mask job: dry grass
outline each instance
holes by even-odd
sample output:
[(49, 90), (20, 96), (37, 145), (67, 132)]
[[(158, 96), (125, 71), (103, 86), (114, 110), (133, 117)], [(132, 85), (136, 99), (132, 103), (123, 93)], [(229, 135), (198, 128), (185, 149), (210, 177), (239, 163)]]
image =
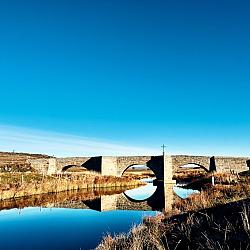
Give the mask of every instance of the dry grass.
[(0, 200), (19, 197), (37, 194), (46, 193), (51, 193), (64, 191), (69, 190), (76, 190), (84, 188), (90, 188), (109, 187), (116, 186), (120, 187), (125, 186), (132, 186), (142, 185), (142, 183), (129, 177), (123, 177), (105, 176), (97, 175), (93, 173), (83, 174), (67, 174), (48, 176), (39, 174), (29, 173), (8, 173), (0, 175)]
[(125, 177), (130, 177), (136, 179), (153, 178), (155, 178), (155, 175), (153, 171), (149, 169), (147, 170), (139, 170), (141, 169), (137, 170), (131, 169), (132, 170), (128, 169), (130, 170), (126, 170), (123, 175)]
[(145, 219), (144, 223), (131, 229), (127, 234), (123, 234), (113, 237), (109, 235), (105, 237), (97, 248), (97, 250), (135, 250), (150, 249), (154, 250), (167, 249), (171, 250), (180, 249), (243, 249), (248, 249), (250, 246), (250, 239), (249, 230), (250, 226), (249, 222), (250, 214), (250, 200), (246, 201), (225, 205), (212, 209), (202, 210), (198, 212), (181, 215), (166, 219), (161, 215), (151, 218)]
[(173, 176), (173, 180), (174, 179), (178, 182), (188, 182), (198, 180), (207, 176), (208, 174), (205, 170), (201, 169), (190, 169), (186, 168), (188, 169), (179, 169), (179, 171), (175, 172)]
[(215, 178), (216, 183), (223, 184), (231, 184), (239, 182), (243, 182), (247, 180), (249, 176), (246, 172), (244, 176), (234, 173), (210, 173), (205, 171), (201, 169), (186, 169), (175, 173), (173, 177), (177, 182), (210, 182), (211, 184), (211, 177), (214, 176)]
[(197, 211), (201, 209), (209, 208), (224, 204), (231, 202), (238, 201), (250, 197), (250, 183), (239, 183), (232, 185), (225, 185), (219, 184), (215, 186), (206, 185), (199, 195), (195, 194), (186, 199), (179, 199), (173, 206), (173, 210), (171, 215), (176, 214), (183, 213), (189, 211)]
[[(125, 249), (128, 250), (151, 249), (191, 249), (246, 249), (250, 248), (250, 199), (245, 199), (250, 197), (250, 177), (242, 178), (238, 176), (222, 175), (217, 175), (216, 177), (218, 184), (213, 187), (211, 184), (205, 184), (200, 195), (192, 195), (187, 199), (176, 202), (171, 213), (161, 214), (155, 217), (149, 217), (145, 218), (143, 223), (131, 229), (127, 234), (123, 234), (113, 237), (109, 235), (105, 237), (97, 248), (97, 250)], [(230, 182), (232, 184), (221, 184)]]
[(0, 152), (0, 172), (6, 173), (7, 172), (25, 172), (29, 171), (30, 172), (34, 172), (34, 170), (28, 162), (27, 164), (27, 160), (31, 159), (35, 159), (40, 158), (40, 159), (45, 158), (49, 158), (51, 157), (47, 155), (37, 154), (19, 153), (7, 152)]

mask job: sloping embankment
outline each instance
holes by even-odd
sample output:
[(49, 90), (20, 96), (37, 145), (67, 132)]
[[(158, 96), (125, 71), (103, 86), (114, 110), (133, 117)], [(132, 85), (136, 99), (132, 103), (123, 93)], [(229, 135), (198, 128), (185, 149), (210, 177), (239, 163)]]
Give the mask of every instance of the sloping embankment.
[(166, 219), (162, 219), (162, 216), (158, 216), (145, 219), (144, 223), (130, 230), (128, 234), (119, 235), (113, 238), (110, 236), (105, 237), (96, 250), (127, 249), (125, 250), (140, 249), (176, 249), (174, 250), (183, 249), (248, 249), (250, 240), (250, 198), (244, 200), (230, 203), (212, 208), (201, 210), (197, 212), (191, 212), (184, 214), (171, 217)]

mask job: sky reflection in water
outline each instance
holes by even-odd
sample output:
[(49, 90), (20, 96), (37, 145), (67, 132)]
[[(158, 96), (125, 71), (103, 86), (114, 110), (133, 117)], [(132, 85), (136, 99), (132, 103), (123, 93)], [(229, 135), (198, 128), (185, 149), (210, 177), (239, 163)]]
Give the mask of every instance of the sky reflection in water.
[(121, 210), (100, 212), (88, 209), (51, 208), (28, 207), (23, 209), (13, 209), (0, 211), (0, 235), (1, 245), (0, 249), (8, 250), (9, 249), (38, 250), (53, 249), (67, 250), (74, 249), (91, 249), (95, 247), (104, 235), (109, 232), (112, 234), (123, 232), (127, 232), (133, 224), (139, 224), (146, 215), (154, 215), (158, 212), (148, 211), (131, 211)]
[[(0, 211), (0, 231), (1, 249), (7, 250), (12, 249), (31, 250), (63, 249), (67, 250), (74, 249), (93, 249), (100, 241), (103, 235), (108, 233), (115, 234), (122, 232), (127, 232), (133, 224), (139, 224), (145, 216), (153, 216), (158, 213), (154, 211), (134, 211), (120, 210), (99, 212), (94, 210), (86, 209), (58, 208), (27, 207), (23, 209), (12, 209)], [(135, 200), (144, 200), (149, 197), (155, 192), (156, 188), (151, 182), (145, 186), (130, 190), (125, 191), (126, 195)], [(183, 199), (196, 191), (184, 189), (179, 187), (174, 187), (174, 192)]]

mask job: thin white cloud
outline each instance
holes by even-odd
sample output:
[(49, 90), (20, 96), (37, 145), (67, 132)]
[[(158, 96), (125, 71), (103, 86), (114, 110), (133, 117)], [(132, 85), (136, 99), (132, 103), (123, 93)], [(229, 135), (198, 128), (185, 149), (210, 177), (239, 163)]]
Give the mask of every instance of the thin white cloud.
[(19, 152), (42, 153), (50, 155), (61, 156), (78, 156), (115, 155), (157, 155), (157, 150), (151, 148), (147, 148), (132, 146), (125, 146), (115, 143), (105, 142), (101, 140), (77, 136), (66, 134), (29, 129), (3, 125), (0, 125), (0, 151), (12, 151)]

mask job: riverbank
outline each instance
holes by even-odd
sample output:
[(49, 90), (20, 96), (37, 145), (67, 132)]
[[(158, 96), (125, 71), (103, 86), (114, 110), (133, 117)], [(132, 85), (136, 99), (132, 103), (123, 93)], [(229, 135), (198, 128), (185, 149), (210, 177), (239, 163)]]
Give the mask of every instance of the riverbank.
[(247, 249), (250, 238), (250, 179), (247, 175), (243, 177), (228, 175), (217, 175), (215, 187), (205, 182), (201, 189), (201, 193), (193, 195), (186, 199), (178, 200), (173, 206), (171, 212), (159, 214), (155, 217), (145, 218), (143, 223), (133, 228), (126, 234), (121, 234), (114, 237), (109, 235), (103, 238), (96, 250), (127, 249), (216, 249)]
[[(0, 203), (0, 211), (5, 210), (16, 208), (21, 209), (28, 207), (39, 207), (50, 208), (54, 207), (57, 208), (64, 207), (71, 208), (75, 208), (76, 204), (82, 204), (83, 201), (87, 201), (94, 200), (103, 196), (108, 196), (122, 193), (131, 187), (110, 187), (108, 188), (102, 188), (74, 190), (65, 191), (54, 193), (50, 193), (20, 197), (19, 198), (2, 200)], [(135, 188), (132, 185), (131, 188)]]
[(113, 187), (124, 187), (144, 185), (139, 181), (129, 177), (124, 177), (102, 176), (94, 173), (82, 174), (73, 174), (55, 175), (49, 176), (33, 173), (2, 173), (0, 176), (0, 200), (10, 199), (22, 197), (47, 193), (56, 193), (64, 191), (72, 190), (89, 189), (108, 188)]
[(250, 237), (250, 226), (249, 222), (250, 212), (250, 199), (231, 203), (213, 208), (201, 210), (199, 212), (189, 213), (168, 218), (162, 216), (150, 217), (145, 219), (144, 223), (131, 229), (128, 234), (122, 234), (113, 238), (110, 236), (106, 236), (96, 250), (120, 250), (124, 249), (128, 250), (141, 249), (153, 249), (151, 250), (165, 249), (174, 250), (183, 249), (248, 249)]

